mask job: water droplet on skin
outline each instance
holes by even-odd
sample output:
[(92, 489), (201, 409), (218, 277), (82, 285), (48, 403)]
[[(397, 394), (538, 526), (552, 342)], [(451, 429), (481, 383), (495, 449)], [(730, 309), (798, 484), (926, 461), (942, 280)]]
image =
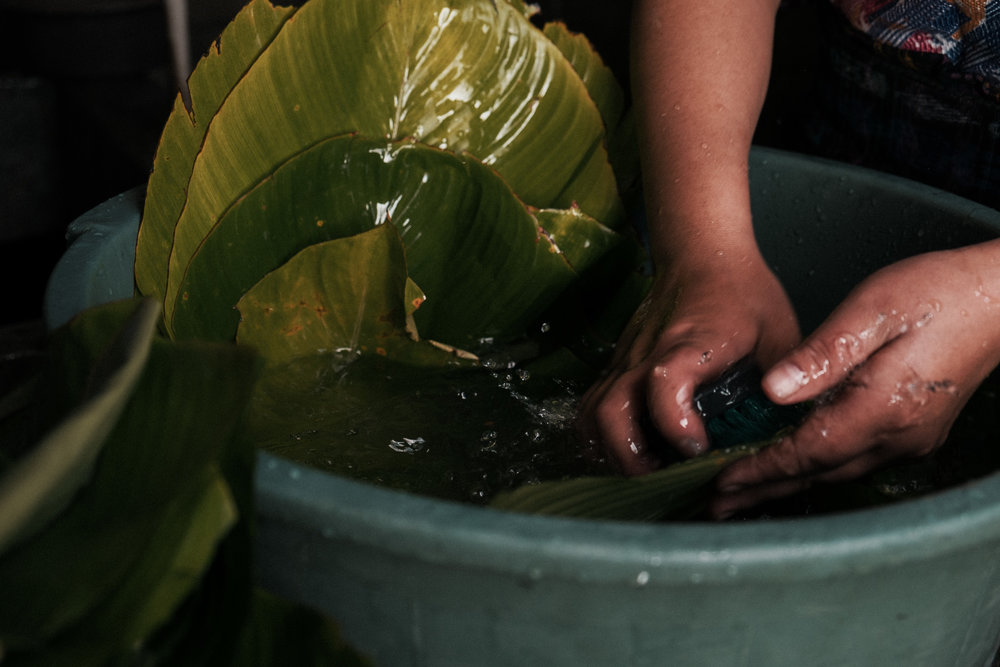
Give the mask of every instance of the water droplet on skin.
[(713, 355), (713, 351), (709, 350), (702, 353), (699, 362), (699, 366), (707, 363), (712, 360)]

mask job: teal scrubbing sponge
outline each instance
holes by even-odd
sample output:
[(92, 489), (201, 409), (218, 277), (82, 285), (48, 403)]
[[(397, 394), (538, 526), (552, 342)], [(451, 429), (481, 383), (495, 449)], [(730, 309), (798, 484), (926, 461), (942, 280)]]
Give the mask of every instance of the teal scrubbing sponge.
[(705, 423), (711, 449), (722, 449), (746, 443), (769, 439), (782, 429), (799, 423), (807, 409), (805, 404), (779, 405), (769, 400), (761, 388), (761, 371), (748, 359), (744, 359), (733, 366), (715, 381), (699, 388), (695, 396), (695, 406)]

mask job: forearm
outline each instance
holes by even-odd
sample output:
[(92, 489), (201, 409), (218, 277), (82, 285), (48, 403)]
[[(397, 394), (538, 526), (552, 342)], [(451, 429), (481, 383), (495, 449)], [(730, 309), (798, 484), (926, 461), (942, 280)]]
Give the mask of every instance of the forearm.
[(715, 257), (737, 256), (754, 248), (747, 179), (747, 155), (766, 91), (770, 67), (775, 13), (780, 0), (702, 0), (693, 3), (674, 0), (639, 0), (634, 14), (633, 69), (636, 109), (638, 116), (646, 197), (653, 256), (660, 263), (680, 261), (703, 264)]

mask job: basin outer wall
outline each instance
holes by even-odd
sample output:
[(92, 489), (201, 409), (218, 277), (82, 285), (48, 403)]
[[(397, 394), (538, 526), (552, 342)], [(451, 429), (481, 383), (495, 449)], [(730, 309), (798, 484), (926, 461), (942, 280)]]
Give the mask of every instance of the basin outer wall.
[(347, 637), (368, 650), (379, 666), (515, 665), (985, 665), (994, 653), (1000, 630), (1000, 512), (977, 503), (984, 493), (1000, 493), (1000, 480), (993, 479), (902, 505), (838, 516), (762, 523), (649, 525), (565, 520), (507, 514), (386, 491), (327, 475), (265, 455), (258, 471), (260, 580), (265, 587), (324, 610), (340, 622)]

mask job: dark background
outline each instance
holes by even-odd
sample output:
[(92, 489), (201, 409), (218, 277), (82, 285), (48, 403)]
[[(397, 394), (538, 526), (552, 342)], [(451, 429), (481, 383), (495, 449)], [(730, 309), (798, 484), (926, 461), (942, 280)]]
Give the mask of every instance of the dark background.
[[(146, 182), (159, 135), (172, 105), (177, 86), (172, 72), (162, 0), (0, 0), (0, 237), (0, 279), (6, 288), (0, 308), (0, 326), (39, 319), (46, 279), (65, 246), (64, 229), (75, 217), (110, 197)], [(563, 19), (571, 29), (587, 34), (607, 63), (627, 82), (629, 2), (610, 0), (551, 0), (541, 3), (541, 20)], [(244, 0), (190, 0), (193, 61), (198, 58), (241, 7)], [(770, 124), (780, 134), (780, 122)]]

